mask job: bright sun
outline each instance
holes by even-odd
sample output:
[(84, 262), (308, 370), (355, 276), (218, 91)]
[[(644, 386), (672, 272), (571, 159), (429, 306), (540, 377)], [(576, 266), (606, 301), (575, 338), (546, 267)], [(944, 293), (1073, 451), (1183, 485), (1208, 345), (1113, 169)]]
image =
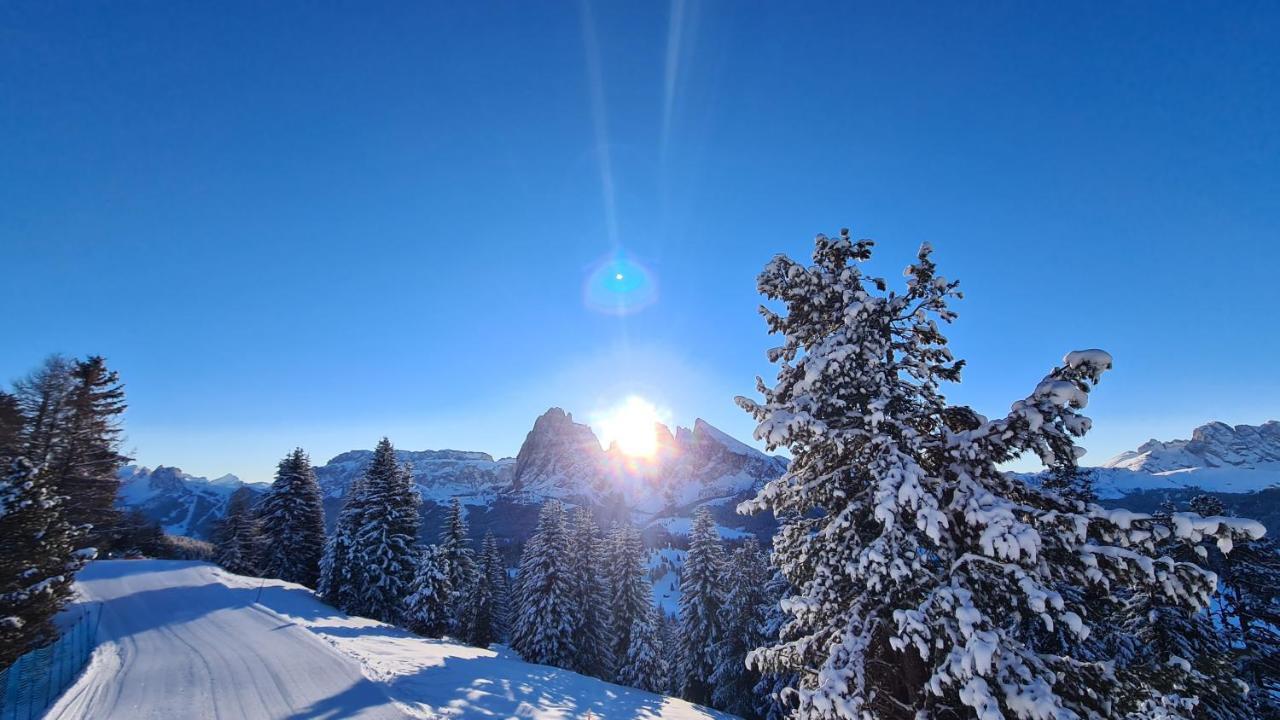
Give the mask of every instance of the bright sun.
[(606, 449), (615, 443), (624, 454), (635, 457), (650, 458), (655, 454), (658, 448), (658, 440), (656, 426), (661, 420), (657, 408), (651, 403), (637, 396), (627, 397), (620, 405), (598, 415), (594, 423), (602, 444)]

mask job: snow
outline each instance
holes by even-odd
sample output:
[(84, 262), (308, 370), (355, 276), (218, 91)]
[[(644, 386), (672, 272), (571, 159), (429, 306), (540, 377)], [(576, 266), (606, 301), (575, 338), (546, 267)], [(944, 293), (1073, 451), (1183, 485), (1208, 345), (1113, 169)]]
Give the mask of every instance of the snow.
[(232, 575), (212, 565), (192, 561), (94, 561), (81, 572), (77, 584), (85, 602), (105, 602), (97, 647), (85, 672), (50, 709), (48, 719), (108, 718), (464, 718), (520, 717), (541, 720), (583, 717), (588, 711), (602, 719), (649, 718), (676, 720), (731, 717), (679, 700), (610, 684), (555, 668), (524, 663), (500, 645), (488, 650), (421, 638), (394, 627), (363, 618), (348, 617), (317, 600), (310, 590), (294, 584)]
[(1105, 498), (1118, 498), (1135, 491), (1149, 490), (1202, 489), (1216, 492), (1245, 493), (1258, 491), (1280, 485), (1280, 462), (1251, 468), (1222, 467), (1218, 468), (1200, 467), (1158, 472), (1149, 472), (1119, 467), (1096, 468), (1095, 483), (1099, 496)]
[[(668, 532), (674, 535), (688, 536), (691, 531), (692, 519), (687, 517), (669, 517), (656, 520), (646, 527), (663, 527)], [(752, 537), (754, 533), (717, 524), (715, 527), (721, 538), (731, 540)]]
[(693, 432), (702, 434), (724, 446), (726, 450), (732, 453), (760, 459), (769, 459), (764, 453), (741, 442), (702, 419), (697, 417), (694, 424)]
[(681, 595), (679, 583), (680, 571), (684, 562), (686, 551), (677, 548), (665, 547), (650, 552), (646, 566), (651, 578), (653, 604), (668, 616), (678, 615)]

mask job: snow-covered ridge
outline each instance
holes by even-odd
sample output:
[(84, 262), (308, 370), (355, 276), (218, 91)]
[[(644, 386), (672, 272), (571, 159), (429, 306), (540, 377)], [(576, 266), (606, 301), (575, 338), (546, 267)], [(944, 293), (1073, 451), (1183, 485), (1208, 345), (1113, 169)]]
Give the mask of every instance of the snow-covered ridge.
[(510, 494), (532, 502), (550, 498), (604, 502), (617, 497), (641, 516), (650, 517), (660, 512), (686, 509), (697, 504), (732, 497), (754, 490), (785, 472), (786, 461), (751, 448), (699, 418), (691, 429), (679, 427), (674, 430), (657, 423), (658, 449), (652, 459), (629, 458), (615, 447), (603, 451), (593, 431), (587, 425), (574, 422), (571, 415), (554, 407), (538, 419), (519, 452)]
[[(471, 451), (445, 450), (407, 451), (399, 450), (395, 452), (398, 461), (409, 466), (419, 493), (427, 500), (441, 501), (455, 496), (465, 498), (474, 503), (487, 503), (510, 484), (515, 461), (511, 458), (495, 459), (487, 453)], [(317, 479), (326, 497), (343, 497), (353, 481), (366, 469), (373, 455), (371, 450), (352, 450), (336, 456), (323, 465), (316, 468)]]
[(1273, 420), (1257, 426), (1247, 425), (1230, 426), (1221, 422), (1208, 423), (1195, 429), (1190, 440), (1175, 440), (1164, 442), (1153, 439), (1140, 446), (1137, 450), (1124, 452), (1102, 464), (1107, 468), (1119, 468), (1154, 473), (1200, 468), (1280, 469), (1280, 422)]
[(117, 474), (120, 481), (119, 504), (125, 508), (137, 510), (161, 525), (167, 533), (197, 537), (207, 537), (213, 523), (224, 515), (230, 495), (242, 487), (248, 487), (255, 491), (266, 490), (266, 485), (243, 483), (238, 477), (229, 474), (213, 479), (188, 474), (175, 467), (159, 466), (153, 469), (142, 466), (128, 465)]
[(1190, 440), (1150, 440), (1134, 450), (1123, 452), (1094, 469), (1096, 487), (1103, 498), (1118, 498), (1136, 491), (1198, 489), (1217, 492), (1244, 493), (1259, 491), (1280, 484), (1280, 422), (1270, 421), (1259, 425), (1238, 425), (1234, 427), (1221, 422), (1209, 423), (1194, 429)]

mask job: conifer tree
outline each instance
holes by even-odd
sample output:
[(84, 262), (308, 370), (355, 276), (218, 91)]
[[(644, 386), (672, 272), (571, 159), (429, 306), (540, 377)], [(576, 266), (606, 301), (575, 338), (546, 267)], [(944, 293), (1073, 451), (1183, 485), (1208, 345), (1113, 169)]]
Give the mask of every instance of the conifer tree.
[[(1111, 588), (1096, 584), (1082, 586), (1076, 578), (1066, 578), (1058, 583), (1055, 589), (1067, 603), (1089, 609), (1094, 628), (1086, 637), (1080, 637), (1070, 626), (1061, 623), (1046, 625), (1039, 617), (1028, 614), (1024, 619), (1024, 626), (1021, 631), (1028, 639), (1029, 647), (1036, 652), (1072, 657), (1078, 660), (1103, 660), (1113, 655), (1129, 638), (1121, 628), (1123, 624), (1122, 589), (1113, 593)], [(1094, 470), (1078, 467), (1076, 456), (1071, 456), (1056, 462), (1048, 471), (1042, 484), (1043, 490), (1055, 494), (1081, 512), (1087, 511), (1087, 505), (1097, 500), (1094, 484)]]
[(0, 553), (0, 671), (27, 651), (46, 644), (58, 636), (52, 620), (72, 595), (71, 585), (76, 571), (91, 557), (90, 553), (73, 551), (79, 539), (63, 514), (63, 499), (54, 491), (50, 477), (40, 472), (25, 457), (0, 457), (0, 536), (3, 540), (3, 549)]
[(666, 672), (661, 693), (668, 695), (678, 695), (680, 689), (677, 675), (678, 671), (678, 662), (679, 642), (677, 638), (678, 626), (676, 619), (660, 607), (655, 606), (659, 643), (664, 661), (664, 667)]
[(1067, 499), (1089, 504), (1098, 500), (1094, 486), (1094, 471), (1090, 469), (1079, 468), (1074, 457), (1056, 464), (1049, 471), (1043, 483), (1043, 489), (1055, 493)]
[[(1235, 647), (1235, 677), (1250, 687), (1246, 699), (1249, 716), (1263, 720), (1280, 720), (1280, 545), (1270, 535), (1236, 544), (1225, 554), (1216, 544), (1205, 547), (1210, 567), (1218, 573), (1221, 593), (1218, 604), (1222, 617), (1215, 628), (1228, 632)], [(1191, 509), (1202, 516), (1211, 517), (1224, 516), (1227, 510), (1220, 500), (1210, 495), (1199, 495), (1191, 500)]]
[(321, 492), (308, 456), (300, 447), (279, 462), (274, 483), (260, 504), (259, 510), (265, 546), (262, 570), (264, 576), (277, 578), (311, 587), (316, 587), (319, 574), (319, 565), (326, 539)]
[(508, 638), (510, 630), (510, 585), (506, 568), (496, 539), (492, 532), (487, 532), (482, 543), (480, 571), (486, 579), (493, 595), (493, 622), (495, 641), (504, 641)]
[(24, 428), (23, 416), (16, 397), (12, 394), (0, 390), (0, 457), (7, 458), (22, 457), (22, 439)]
[(463, 640), (479, 647), (487, 647), (492, 643), (502, 641), (507, 636), (508, 612), (506, 572), (493, 534), (488, 532), (482, 542), (482, 549), (466, 603), (463, 618)]
[[(1171, 602), (1159, 587), (1141, 587), (1128, 597), (1121, 612), (1119, 660), (1126, 671), (1142, 678), (1135, 700), (1137, 704), (1155, 708), (1172, 715), (1209, 720), (1232, 720), (1246, 715), (1246, 687), (1235, 682), (1230, 647), (1224, 638), (1227, 628), (1217, 628), (1207, 610), (1195, 610)], [(1174, 508), (1167, 502), (1154, 517), (1171, 531), (1155, 545), (1156, 553), (1185, 560), (1194, 555), (1193, 549), (1178, 541), (1172, 531)]]
[[(1088, 607), (1058, 591), (1063, 585), (1162, 590), (1173, 604), (1199, 611), (1213, 588), (1213, 575), (1193, 563), (1158, 556), (1153, 544), (1168, 532), (1148, 516), (1077, 503), (1035, 489), (1000, 471), (999, 464), (1033, 451), (1051, 468), (1079, 456), (1073, 441), (1090, 427), (1079, 411), (1112, 358), (1101, 350), (1074, 351), (1004, 417), (990, 421), (965, 407), (946, 404), (940, 384), (958, 380), (962, 364), (954, 360), (936, 322), (954, 319), (948, 300), (959, 295), (957, 284), (938, 276), (927, 244), (906, 272), (906, 290), (891, 293), (885, 280), (864, 276), (861, 265), (871, 256), (872, 242), (851, 240), (846, 230), (836, 240), (819, 235), (810, 267), (779, 255), (761, 272), (759, 290), (783, 306), (781, 312), (761, 308), (770, 331), (784, 338), (768, 357), (780, 365), (776, 385), (757, 384), (763, 401), (738, 400), (760, 422), (755, 434), (771, 450), (785, 445), (793, 458), (787, 472), (739, 509), (772, 511), (784, 521), (774, 540), (774, 560), (795, 590), (784, 605), (783, 640), (750, 654), (753, 666), (765, 672), (796, 674), (796, 718), (1036, 717), (1115, 717), (1140, 708), (1114, 706), (1110, 698), (1138, 696), (1145, 679), (1116, 664), (1032, 651), (1026, 632), (1028, 616), (1048, 627), (1063, 624), (1083, 640), (1094, 628)], [(1177, 539), (1195, 544), (1210, 536), (1228, 539), (1261, 536), (1257, 523), (1212, 522), (1188, 514), (1174, 522)]]
[(1266, 537), (1243, 543), (1227, 556), (1229, 561), (1226, 579), (1228, 613), (1238, 625), (1241, 649), (1237, 659), (1238, 677), (1250, 687), (1248, 701), (1252, 716), (1262, 720), (1280, 720), (1280, 544), (1273, 538)]
[(690, 546), (681, 572), (680, 623), (680, 670), (682, 678), (682, 696), (693, 702), (708, 705), (712, 702), (712, 677), (716, 667), (716, 648), (722, 639), (721, 610), (724, 600), (723, 578), (724, 568), (723, 550), (714, 521), (708, 509), (704, 506), (695, 511), (689, 539)]
[(120, 418), (126, 407), (123, 387), (116, 372), (108, 369), (102, 356), (91, 356), (85, 360), (75, 362), (71, 372), (73, 385), (69, 400), (69, 412), (66, 444), (55, 468), (60, 484), (59, 492), (73, 500), (68, 505), (68, 520), (74, 525), (90, 525), (88, 541), (95, 544), (109, 544), (120, 516), (115, 506), (119, 488), (118, 471), (131, 459), (120, 452), (121, 427)]
[(661, 640), (660, 622), (657, 608), (650, 606), (635, 619), (629, 633), (630, 637), (627, 656), (621, 661), (618, 672), (618, 683), (655, 693), (665, 693), (670, 679), (670, 674)]
[(755, 694), (755, 687), (761, 678), (759, 673), (746, 666), (746, 653), (770, 640), (764, 634), (769, 599), (766, 592), (770, 578), (769, 562), (753, 536), (734, 550), (726, 566), (723, 584), (724, 602), (720, 609), (720, 638), (715, 648), (716, 662), (711, 681), (713, 706), (744, 718), (757, 718), (760, 704)]
[(216, 563), (230, 572), (241, 575), (256, 576), (260, 574), (263, 543), (259, 521), (252, 507), (252, 492), (245, 488), (240, 488), (231, 495), (225, 517), (215, 531)]
[[(466, 599), (462, 606), (463, 612), (461, 621), (462, 631), (462, 641), (477, 647), (489, 647), (489, 643), (498, 642), (497, 594), (485, 571), (478, 571), (467, 590)], [(479, 567), (483, 569), (484, 563), (482, 559)]]
[(26, 420), (25, 456), (53, 479), (55, 492), (68, 499), (63, 508), (69, 523), (82, 530), (83, 542), (101, 546), (109, 544), (119, 517), (115, 504), (119, 484), (116, 473), (130, 459), (120, 452), (120, 416), (125, 410), (124, 392), (117, 373), (108, 369), (102, 357), (92, 356), (82, 361), (70, 361), (54, 355), (37, 371), (15, 385), (17, 404)]
[(453, 624), (451, 631), (461, 635), (464, 631), (462, 625), (463, 619), (467, 612), (467, 601), (471, 594), (472, 584), (476, 581), (477, 569), (475, 558), (468, 535), (468, 527), (460, 501), (455, 496), (452, 500), (446, 521), (438, 542), (448, 566), (450, 574), (450, 586), (454, 595), (451, 605)]
[[(762, 672), (754, 689), (755, 705), (754, 715), (765, 720), (781, 720), (789, 715), (795, 707), (793, 688), (797, 685), (798, 678), (795, 672)], [(785, 616), (781, 608), (783, 600), (791, 594), (791, 588), (785, 577), (775, 568), (770, 568), (771, 575), (764, 589), (766, 607), (761, 629), (762, 645), (789, 640), (781, 634), (785, 623)], [(749, 658), (745, 661), (750, 669), (754, 665)]]
[(573, 596), (573, 576), (568, 562), (567, 533), (563, 507), (556, 501), (550, 501), (543, 505), (536, 530), (526, 543), (521, 559), (517, 584), (518, 607), (512, 628), (511, 647), (528, 662), (571, 668), (576, 654), (575, 640), (572, 634), (573, 618), (578, 606)]
[(362, 487), (363, 493), (361, 523), (354, 537), (351, 554), (352, 562), (360, 568), (362, 584), (358, 587), (356, 613), (386, 622), (398, 622), (404, 601), (418, 566), (419, 554), (416, 545), (419, 522), (419, 497), (413, 485), (410, 470), (397, 464), (393, 447), (388, 439), (383, 438), (376, 448)]
[(631, 628), (652, 604), (652, 590), (645, 579), (644, 550), (638, 531), (627, 522), (615, 524), (605, 545), (604, 551), (606, 556), (604, 567), (608, 579), (609, 607), (605, 617), (609, 624), (613, 647), (610, 656), (616, 663), (626, 658), (629, 652)]
[(409, 630), (423, 636), (437, 638), (442, 637), (449, 631), (452, 610), (451, 605), (453, 594), (449, 584), (448, 563), (438, 545), (429, 545), (422, 550), (413, 580), (404, 603), (403, 618)]
[(365, 498), (365, 475), (355, 478), (347, 490), (345, 502), (339, 514), (334, 532), (328, 538), (320, 565), (320, 576), (317, 589), (318, 594), (332, 605), (348, 613), (354, 613), (358, 603), (358, 590), (364, 583), (363, 567), (356, 563), (353, 556), (356, 537), (364, 522)]
[(72, 362), (59, 355), (53, 355), (46, 359), (40, 368), (14, 383), (14, 395), (17, 406), (24, 421), (22, 435), (23, 455), (36, 467), (52, 467), (57, 459), (55, 453), (65, 445), (71, 394), (74, 386), (72, 378)]
[(576, 646), (576, 656), (573, 669), (580, 673), (606, 679), (614, 677), (613, 639), (611, 635), (611, 624), (608, 615), (610, 595), (604, 570), (604, 558), (596, 524), (589, 509), (579, 507), (574, 510), (571, 516), (569, 550), (569, 559), (575, 598), (579, 601), (573, 619), (572, 635)]

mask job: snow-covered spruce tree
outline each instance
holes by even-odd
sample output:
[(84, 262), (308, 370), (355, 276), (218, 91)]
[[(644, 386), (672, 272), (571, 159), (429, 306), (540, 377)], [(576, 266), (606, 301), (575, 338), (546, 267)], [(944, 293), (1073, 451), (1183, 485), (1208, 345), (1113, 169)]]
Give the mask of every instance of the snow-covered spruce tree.
[(1238, 676), (1251, 687), (1248, 699), (1254, 717), (1267, 720), (1280, 720), (1280, 544), (1273, 538), (1268, 537), (1244, 543), (1229, 554), (1227, 607), (1230, 614), (1238, 624), (1242, 648), (1237, 660)]
[(0, 456), (0, 536), (3, 540), (3, 550), (0, 554), (0, 669), (6, 668), (27, 651), (51, 642), (58, 635), (52, 620), (70, 598), (73, 575), (91, 555), (73, 550), (80, 540), (63, 515), (63, 499), (53, 490), (51, 477), (39, 472), (26, 458)]
[(352, 547), (352, 562), (361, 569), (362, 583), (357, 590), (357, 614), (388, 622), (397, 622), (418, 565), (419, 555), (416, 543), (419, 524), (419, 497), (413, 485), (410, 469), (397, 464), (394, 449), (388, 439), (383, 438), (376, 447), (363, 484), (362, 523), (355, 535)]
[(319, 565), (326, 539), (321, 493), (308, 456), (300, 447), (280, 461), (273, 485), (260, 504), (259, 509), (263, 537), (266, 545), (262, 565), (263, 575), (301, 584), (310, 587), (315, 587), (319, 576)]
[(679, 644), (677, 637), (678, 631), (678, 620), (659, 606), (655, 606), (660, 648), (663, 656), (666, 673), (662, 694), (671, 695), (678, 695), (680, 688), (679, 678), (677, 677)]
[[(1264, 720), (1280, 720), (1280, 545), (1270, 536), (1237, 544), (1225, 555), (1218, 546), (1204, 546), (1210, 566), (1219, 576), (1219, 629), (1230, 632), (1235, 651), (1235, 676), (1249, 686), (1247, 716)], [(1199, 495), (1191, 500), (1191, 510), (1203, 516), (1212, 517), (1225, 515), (1226, 509), (1221, 500), (1209, 495)]]
[(120, 452), (120, 416), (125, 408), (123, 388), (116, 373), (108, 369), (102, 357), (92, 356), (82, 361), (71, 361), (53, 355), (39, 370), (15, 384), (17, 403), (26, 419), (24, 455), (53, 479), (55, 492), (68, 499), (63, 508), (69, 523), (83, 530), (81, 542), (99, 546), (109, 545), (119, 514), (115, 507), (118, 486), (117, 472), (129, 459)]
[(1091, 503), (1097, 500), (1096, 491), (1094, 487), (1094, 470), (1086, 468), (1080, 468), (1074, 458), (1070, 458), (1065, 462), (1058, 463), (1050, 469), (1043, 482), (1042, 488), (1047, 491), (1055, 493), (1067, 499), (1085, 503)]
[(232, 494), (229, 500), (226, 515), (214, 532), (216, 553), (215, 560), (218, 565), (235, 574), (257, 577), (260, 573), (263, 545), (260, 524), (252, 506), (253, 493), (247, 488), (240, 488)]
[(503, 641), (506, 637), (508, 620), (506, 572), (493, 533), (487, 532), (483, 541), (475, 578), (471, 585), (462, 620), (462, 640), (479, 647), (488, 647), (491, 643)]
[(576, 652), (573, 669), (580, 673), (606, 679), (614, 677), (615, 663), (610, 619), (608, 615), (610, 594), (604, 570), (604, 559), (597, 526), (589, 510), (579, 506), (570, 515), (569, 561), (577, 607), (577, 611), (572, 619), (572, 631)]
[(764, 633), (769, 598), (766, 593), (771, 573), (767, 556), (762, 552), (756, 539), (752, 536), (734, 550), (725, 566), (723, 585), (724, 593), (723, 604), (720, 609), (720, 636), (715, 648), (715, 669), (710, 680), (713, 706), (744, 718), (758, 718), (761, 704), (755, 694), (755, 688), (762, 676), (746, 666), (746, 654), (770, 640)]
[[(784, 521), (774, 540), (774, 560), (795, 589), (782, 605), (788, 617), (780, 642), (749, 654), (752, 665), (765, 672), (797, 672), (797, 718), (1023, 718), (1122, 717), (1128, 710), (1111, 702), (1144, 681), (1106, 663), (1035, 652), (1029, 648), (1024, 619), (1035, 616), (1047, 627), (1064, 624), (1082, 638), (1091, 631), (1090, 610), (1056, 591), (1063, 585), (1160, 588), (1177, 604), (1199, 609), (1213, 587), (1213, 575), (1196, 565), (1156, 556), (1154, 542), (1168, 533), (1148, 516), (1102, 509), (1039, 491), (1000, 471), (999, 464), (1032, 450), (1050, 467), (1076, 457), (1073, 439), (1088, 430), (1089, 420), (1077, 413), (1112, 358), (1098, 350), (1073, 352), (1005, 416), (991, 422), (966, 407), (947, 405), (938, 386), (959, 379), (962, 363), (953, 359), (935, 320), (953, 320), (947, 301), (959, 295), (957, 285), (937, 275), (927, 244), (906, 272), (906, 291), (888, 292), (885, 280), (864, 276), (860, 265), (871, 257), (871, 241), (854, 242), (844, 230), (838, 238), (818, 237), (810, 267), (778, 255), (759, 277), (760, 292), (785, 306), (781, 313), (761, 308), (770, 330), (784, 339), (768, 356), (780, 365), (775, 386), (757, 382), (763, 401), (738, 400), (760, 423), (754, 435), (770, 448), (787, 447), (793, 459), (785, 476), (766, 485), (741, 511), (771, 510)], [(1204, 522), (1188, 514), (1176, 523), (1181, 540), (1261, 535), (1256, 523)]]
[(461, 620), (461, 640), (474, 646), (485, 648), (499, 639), (497, 596), (497, 588), (492, 584), (490, 576), (484, 572), (485, 561), (482, 555), (475, 578), (469, 586), (463, 609)]
[(712, 704), (712, 678), (717, 662), (717, 647), (723, 636), (720, 613), (724, 600), (724, 553), (714, 521), (708, 509), (704, 506), (695, 511), (689, 539), (690, 546), (681, 572), (680, 623), (680, 670), (682, 677), (682, 696), (693, 702), (706, 705)]
[(334, 532), (328, 537), (320, 565), (320, 576), (317, 589), (318, 594), (333, 606), (351, 614), (355, 611), (358, 601), (358, 590), (363, 586), (364, 580), (363, 568), (354, 561), (355, 538), (364, 521), (365, 499), (365, 476), (361, 475), (355, 479), (347, 489), (345, 502), (339, 514)]
[[(1079, 636), (1072, 627), (1060, 623), (1047, 625), (1038, 617), (1031, 615), (1024, 616), (1022, 632), (1028, 639), (1029, 647), (1037, 653), (1068, 656), (1078, 660), (1103, 660), (1113, 656), (1128, 640), (1128, 635), (1122, 630), (1124, 589), (1119, 587), (1114, 594), (1111, 589), (1100, 584), (1080, 585), (1075, 578), (1067, 578), (1054, 588), (1070, 604), (1089, 608), (1092, 629), (1086, 638)], [(1047, 472), (1042, 483), (1043, 490), (1058, 495), (1064, 502), (1076, 504), (1076, 509), (1083, 511), (1088, 503), (1094, 503), (1097, 498), (1094, 486), (1095, 472), (1091, 469), (1079, 468), (1076, 457), (1070, 456), (1055, 463)]]
[(653, 604), (651, 589), (645, 578), (644, 551), (640, 536), (634, 527), (625, 522), (614, 524), (604, 548), (606, 556), (604, 567), (606, 573), (609, 596), (609, 607), (605, 617), (609, 621), (613, 647), (610, 656), (619, 662), (628, 656), (631, 630), (636, 620)]
[(413, 579), (404, 602), (403, 621), (409, 630), (423, 636), (436, 638), (443, 637), (449, 630), (451, 622), (451, 606), (453, 594), (449, 584), (448, 566), (443, 553), (437, 545), (429, 545), (422, 549)]
[(450, 583), (454, 596), (451, 606), (453, 621), (451, 631), (460, 635), (464, 634), (463, 619), (468, 612), (467, 603), (471, 593), (471, 587), (477, 577), (477, 567), (474, 553), (468, 535), (468, 528), (460, 501), (455, 496), (452, 500), (444, 527), (441, 532), (438, 543), (448, 564), (450, 575)]
[(634, 620), (630, 633), (630, 640), (627, 656), (621, 660), (617, 674), (618, 683), (655, 693), (666, 693), (669, 682), (670, 673), (661, 639), (658, 609), (650, 606)]
[(573, 576), (569, 563), (568, 543), (564, 509), (558, 501), (548, 501), (541, 509), (536, 530), (526, 543), (521, 559), (516, 585), (517, 606), (509, 645), (526, 661), (572, 669), (576, 651), (575, 639), (572, 634), (573, 618), (578, 606), (573, 595)]
[(494, 629), (496, 641), (503, 642), (509, 637), (511, 622), (511, 592), (507, 569), (495, 537), (492, 532), (487, 532), (482, 542), (480, 570), (486, 578), (494, 593)]
[[(782, 720), (796, 707), (794, 687), (798, 685), (798, 675), (793, 671), (762, 673), (754, 689), (755, 708), (753, 714), (765, 720)], [(770, 567), (771, 575), (765, 586), (766, 608), (762, 622), (761, 635), (765, 640), (760, 645), (789, 640), (781, 634), (785, 621), (785, 615), (782, 610), (783, 601), (791, 595), (791, 588), (785, 577), (776, 568)]]
[[(1146, 585), (1129, 594), (1120, 612), (1119, 652), (1116, 660), (1125, 672), (1143, 679), (1127, 690), (1138, 694), (1130, 700), (1137, 705), (1145, 704), (1173, 716), (1210, 720), (1232, 720), (1246, 716), (1246, 685), (1235, 683), (1230, 645), (1224, 636), (1229, 629), (1216, 627), (1208, 611), (1191, 609), (1170, 601), (1162, 588)], [(1173, 531), (1173, 506), (1167, 504), (1153, 517), (1171, 530), (1165, 538), (1156, 542), (1156, 552), (1171, 557), (1190, 561), (1197, 550), (1179, 541)]]

